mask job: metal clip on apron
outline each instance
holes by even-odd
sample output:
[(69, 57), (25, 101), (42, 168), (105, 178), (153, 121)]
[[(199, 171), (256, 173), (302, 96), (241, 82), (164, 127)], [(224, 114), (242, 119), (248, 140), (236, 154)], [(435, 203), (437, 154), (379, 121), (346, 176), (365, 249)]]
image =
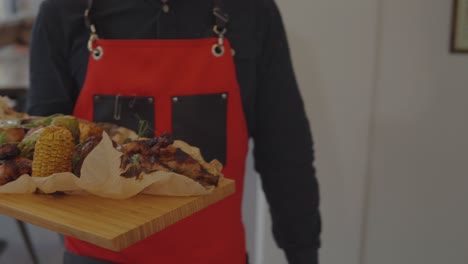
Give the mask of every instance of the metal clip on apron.
[(232, 49), (226, 37), (228, 17), (224, 15), (217, 0), (213, 12), (216, 21), (213, 38), (189, 40), (111, 40), (99, 38), (96, 28), (91, 21), (92, 1), (89, 1), (89, 8), (84, 14), (91, 32), (88, 47), (90, 54), (86, 79), (76, 105), (74, 113), (77, 117), (93, 121), (110, 122), (136, 129), (139, 121), (143, 120), (151, 124), (152, 134), (160, 134), (166, 131), (181, 139), (201, 148), (204, 156), (208, 161), (216, 157), (225, 164), (223, 172), (226, 177), (236, 180), (237, 190), (236, 194), (120, 252), (113, 252), (70, 237), (66, 237), (66, 248), (75, 254), (118, 263), (157, 263), (172, 264), (191, 263), (236, 264), (245, 263), (246, 253), (244, 229), (241, 220), (241, 205), (246, 154), (248, 147), (248, 135), (234, 63), (232, 56), (224, 51)]

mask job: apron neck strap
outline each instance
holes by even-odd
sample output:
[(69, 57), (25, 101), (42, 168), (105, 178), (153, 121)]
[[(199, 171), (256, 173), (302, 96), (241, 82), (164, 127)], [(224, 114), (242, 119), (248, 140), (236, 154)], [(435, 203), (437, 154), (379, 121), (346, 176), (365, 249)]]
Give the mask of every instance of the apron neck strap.
[[(229, 15), (223, 11), (223, 0), (214, 0), (213, 15), (215, 19), (214, 24), (214, 32), (217, 36), (226, 34), (227, 26), (229, 22)], [(92, 21), (92, 9), (94, 1), (92, 0), (87, 0), (87, 7), (84, 14), (84, 18), (86, 27), (91, 31), (91, 34), (97, 35), (95, 26)]]
[(91, 12), (93, 5), (94, 0), (87, 0), (87, 7), (84, 14), (85, 23), (86, 27), (90, 30), (92, 34), (96, 34), (96, 28), (94, 24), (92, 23)]
[[(229, 15), (223, 11), (223, 1), (221, 0), (214, 0), (214, 4), (213, 13), (215, 20), (215, 30), (216, 28), (218, 32), (226, 32), (228, 23), (229, 23)], [(215, 31), (215, 33), (220, 34)]]
[[(219, 42), (213, 46), (212, 50), (214, 55), (218, 57), (222, 56), (224, 53), (224, 38), (227, 31), (227, 27), (229, 22), (229, 18), (228, 14), (224, 12), (222, 6), (223, 0), (214, 0), (213, 14), (214, 18), (214, 24), (213, 31)], [(92, 53), (94, 58), (97, 60), (101, 58), (103, 54), (103, 50), (102, 47), (94, 47), (93, 43), (99, 39), (97, 32), (96, 27), (93, 22), (92, 16), (93, 0), (87, 0), (87, 7), (85, 11), (84, 16), (85, 23), (87, 27), (90, 31), (90, 36), (87, 45), (88, 50)]]

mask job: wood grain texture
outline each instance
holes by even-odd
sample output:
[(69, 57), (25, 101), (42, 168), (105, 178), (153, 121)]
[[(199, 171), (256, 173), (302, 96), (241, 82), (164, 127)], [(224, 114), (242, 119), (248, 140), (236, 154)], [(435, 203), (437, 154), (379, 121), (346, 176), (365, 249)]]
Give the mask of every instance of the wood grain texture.
[(173, 197), (146, 195), (138, 195), (129, 199), (123, 200), (106, 199), (92, 195), (69, 195), (58, 197), (30, 194), (0, 194), (0, 213), (62, 234), (80, 239), (114, 251), (120, 251), (203, 209), (229, 196), (235, 192), (235, 184), (233, 180), (223, 179), (211, 195), (195, 197)]

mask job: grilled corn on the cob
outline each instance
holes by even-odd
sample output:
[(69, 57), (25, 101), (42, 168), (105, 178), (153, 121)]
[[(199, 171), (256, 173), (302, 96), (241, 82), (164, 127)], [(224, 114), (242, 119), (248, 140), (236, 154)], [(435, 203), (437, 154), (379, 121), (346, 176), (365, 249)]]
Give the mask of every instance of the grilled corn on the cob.
[(58, 117), (54, 117), (51, 123), (51, 125), (64, 127), (68, 129), (72, 134), (73, 138), (74, 136), (75, 143), (79, 143), (80, 137), (80, 133), (78, 121), (75, 117), (71, 116), (56, 116)]
[(74, 145), (74, 139), (71, 132), (66, 127), (48, 126), (50, 127), (45, 127), (38, 137), (35, 147), (33, 163), (32, 164), (32, 177), (46, 177), (58, 172), (70, 172), (72, 168), (72, 153)]
[(100, 136), (103, 132), (103, 128), (97, 126), (96, 124), (89, 122), (81, 120), (79, 121), (80, 139), (80, 143), (83, 143), (89, 138), (96, 135)]

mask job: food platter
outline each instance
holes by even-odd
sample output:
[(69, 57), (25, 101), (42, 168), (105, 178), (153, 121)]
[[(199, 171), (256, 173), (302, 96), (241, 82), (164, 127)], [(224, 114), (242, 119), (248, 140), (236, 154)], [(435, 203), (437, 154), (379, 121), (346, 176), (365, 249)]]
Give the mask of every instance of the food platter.
[(189, 197), (158, 196), (141, 194), (124, 200), (119, 200), (103, 198), (93, 195), (69, 195), (59, 196), (28, 194), (0, 194), (0, 213), (19, 220), (65, 235), (71, 236), (113, 251), (120, 251), (158, 232), (183, 219), (200, 211), (209, 206), (226, 198), (235, 192), (235, 181), (223, 178), (217, 188), (209, 195)]
[(128, 129), (111, 124), (95, 123), (70, 116), (58, 115), (31, 118), (24, 114), (16, 112), (0, 103), (0, 214), (4, 215), (100, 246), (113, 251), (120, 251), (196, 213), (205, 208), (226, 198), (235, 192), (235, 184), (233, 180), (225, 178), (222, 172), (224, 166), (217, 160), (205, 161), (201, 154), (201, 150), (166, 133), (150, 138), (143, 137), (143, 130), (136, 133)]

